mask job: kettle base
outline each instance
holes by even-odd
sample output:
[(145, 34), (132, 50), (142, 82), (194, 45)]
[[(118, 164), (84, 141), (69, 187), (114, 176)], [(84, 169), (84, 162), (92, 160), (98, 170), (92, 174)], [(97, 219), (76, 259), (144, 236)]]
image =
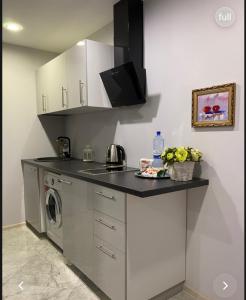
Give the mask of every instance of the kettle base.
[(106, 169), (109, 170), (124, 170), (122, 169), (127, 166), (123, 165), (111, 164), (109, 165), (110, 164), (106, 165)]
[(82, 159), (83, 162), (96, 162), (94, 160)]

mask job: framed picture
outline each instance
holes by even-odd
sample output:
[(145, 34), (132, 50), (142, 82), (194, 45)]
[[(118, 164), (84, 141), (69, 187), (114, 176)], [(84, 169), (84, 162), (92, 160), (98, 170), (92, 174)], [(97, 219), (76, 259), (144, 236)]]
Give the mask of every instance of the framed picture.
[(234, 126), (235, 97), (236, 83), (231, 83), (223, 85), (206, 88), (198, 89), (192, 91), (192, 127), (201, 127), (224, 126)]

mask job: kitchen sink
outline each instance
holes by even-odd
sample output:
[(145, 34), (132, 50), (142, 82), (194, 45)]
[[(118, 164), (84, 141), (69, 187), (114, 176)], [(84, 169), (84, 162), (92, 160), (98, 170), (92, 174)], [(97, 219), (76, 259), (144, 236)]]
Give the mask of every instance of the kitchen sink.
[(61, 161), (66, 161), (74, 159), (72, 158), (68, 158), (52, 157), (42, 157), (34, 159), (35, 161), (46, 162)]
[(92, 169), (83, 170), (79, 170), (78, 173), (82, 173), (92, 175), (100, 175), (116, 173), (121, 172), (125, 172), (138, 170), (136, 168), (128, 167), (125, 166), (121, 167), (117, 166), (109, 169), (105, 167), (104, 168)]

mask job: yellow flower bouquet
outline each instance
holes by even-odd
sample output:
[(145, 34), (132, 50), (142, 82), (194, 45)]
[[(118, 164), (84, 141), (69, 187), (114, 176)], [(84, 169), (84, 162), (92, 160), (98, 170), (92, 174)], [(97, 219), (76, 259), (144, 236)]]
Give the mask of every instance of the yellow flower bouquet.
[(179, 147), (170, 147), (165, 149), (161, 156), (162, 159), (166, 165), (167, 165), (171, 180), (172, 179), (178, 181), (187, 181), (192, 179), (195, 162), (199, 162), (200, 161), (202, 157), (202, 153), (198, 149), (191, 147), (186, 147), (183, 146)]

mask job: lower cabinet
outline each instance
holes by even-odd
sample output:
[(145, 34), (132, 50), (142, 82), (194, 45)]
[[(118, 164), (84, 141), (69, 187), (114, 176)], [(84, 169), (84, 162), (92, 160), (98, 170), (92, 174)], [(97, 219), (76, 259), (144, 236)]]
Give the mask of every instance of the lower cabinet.
[(92, 277), (93, 257), (93, 202), (88, 191), (90, 187), (90, 183), (66, 176), (61, 176), (62, 188), (62, 201), (63, 223), (63, 253), (66, 258), (86, 275), (90, 278)]
[[(105, 190), (98, 186), (87, 182), (66, 176), (61, 176), (62, 188), (63, 234), (63, 251), (64, 255), (67, 259), (87, 276), (106, 294), (112, 299), (125, 300), (125, 223), (120, 220), (125, 214), (125, 203), (124, 194), (110, 189)], [(113, 210), (109, 209), (112, 204)]]
[(186, 232), (186, 192), (184, 191), (144, 198), (137, 197), (104, 187), (66, 176), (62, 176), (63, 226), (63, 238), (64, 256), (87, 276), (112, 300), (148, 300), (175, 286), (185, 280), (185, 254)]
[(113, 246), (109, 243), (95, 236), (94, 235), (93, 252), (94, 257), (93, 262), (93, 272), (92, 279), (99, 288), (112, 299), (119, 300), (125, 300), (125, 254), (120, 251)]
[(113, 300), (126, 300), (126, 257), (125, 252), (126, 238), (125, 209), (126, 194), (115, 190), (96, 185), (93, 185), (91, 192), (94, 204), (94, 231), (93, 254), (93, 273), (92, 278), (96, 285), (100, 288)]
[(109, 216), (104, 214), (97, 211), (94, 211), (94, 235), (98, 236), (99, 237), (103, 240), (108, 242), (114, 246), (114, 247), (123, 252), (125, 252), (125, 232), (126, 228), (125, 227), (125, 223), (121, 222), (118, 220)]
[(126, 194), (122, 192), (114, 190), (101, 186), (97, 185), (93, 185), (92, 193), (92, 197), (94, 200), (94, 208), (95, 210), (103, 213), (110, 216), (123, 222), (125, 222), (125, 204)]
[(40, 199), (39, 184), (38, 167), (33, 166), (29, 164), (23, 164), (24, 187), (25, 212), (25, 218), (28, 223), (29, 223), (40, 233), (42, 232), (41, 223), (41, 213), (40, 215), (41, 208)]

